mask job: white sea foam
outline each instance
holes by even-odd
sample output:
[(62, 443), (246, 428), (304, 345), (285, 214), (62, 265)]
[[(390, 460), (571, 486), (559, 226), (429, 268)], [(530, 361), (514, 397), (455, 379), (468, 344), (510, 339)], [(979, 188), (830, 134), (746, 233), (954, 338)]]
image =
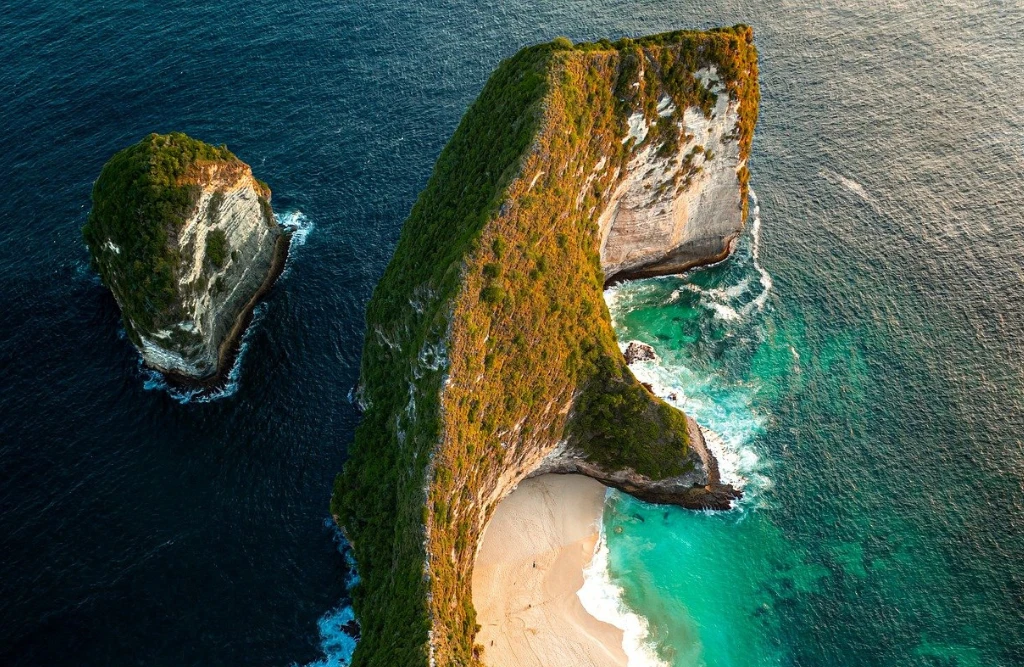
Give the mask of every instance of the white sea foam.
[(772, 276), (763, 267), (760, 262), (761, 221), (758, 198), (753, 188), (749, 188), (749, 195), (753, 206), (751, 214), (753, 220), (752, 227), (752, 261), (759, 274), (759, 281), (762, 287), (762, 291), (751, 304), (759, 311), (763, 310), (773, 286)]
[(305, 214), (300, 211), (289, 211), (277, 216), (277, 221), (286, 232), (291, 234), (291, 246), (292, 248), (304, 245), (310, 233), (314, 229), (314, 224)]
[[(309, 663), (304, 667), (348, 667), (351, 663), (352, 656), (359, 641), (351, 635), (349, 630), (356, 621), (354, 611), (350, 603), (346, 601), (320, 618), (317, 623), (320, 640), (320, 647), (325, 657)], [(359, 581), (355, 562), (350, 546), (332, 519), (328, 518), (324, 522), (324, 527), (331, 531), (338, 549), (348, 565), (348, 576), (345, 587), (350, 591)], [(296, 663), (292, 663), (292, 667), (298, 667)]]
[(249, 348), (253, 332), (267, 311), (266, 303), (260, 303), (254, 308), (252, 321), (243, 334), (239, 346), (238, 352), (223, 384), (212, 389), (202, 388), (176, 387), (169, 385), (163, 373), (144, 367), (140, 355), (139, 360), (140, 372), (143, 378), (143, 389), (164, 391), (175, 400), (182, 404), (197, 403), (207, 403), (234, 395), (239, 390), (243, 360)]
[(725, 300), (737, 298), (746, 292), (750, 284), (750, 278), (745, 278), (736, 284), (728, 287), (723, 287), (711, 289), (704, 292), (707, 295), (720, 300)]
[[(749, 253), (737, 252), (737, 256), (725, 261), (750, 262), (758, 275), (757, 285), (760, 289), (756, 296), (744, 305), (740, 303), (750, 298), (751, 289), (754, 285), (751, 277), (746, 277), (734, 284), (712, 288), (705, 288), (693, 283), (686, 283), (670, 295), (672, 300), (678, 299), (684, 291), (701, 295), (699, 305), (713, 312), (715, 317), (720, 320), (736, 322), (756, 312), (764, 311), (773, 287), (772, 275), (760, 264), (760, 249), (762, 224), (757, 196), (751, 187), (749, 195), (752, 205), (751, 214), (752, 220)], [(616, 288), (610, 288), (606, 293), (606, 301), (610, 309), (614, 309), (618, 304), (620, 293)]]
[(591, 563), (583, 570), (584, 584), (577, 593), (583, 607), (594, 618), (619, 628), (623, 633), (622, 647), (628, 659), (628, 667), (668, 667), (668, 663), (661, 660), (657, 655), (651, 642), (648, 623), (646, 619), (630, 610), (624, 601), (622, 589), (611, 580), (608, 563), (609, 555), (603, 524)]
[(277, 216), (278, 223), (290, 237), (290, 245), (285, 267), (281, 275), (282, 279), (289, 275), (296, 255), (297, 249), (305, 245), (311, 232), (315, 226), (312, 220), (300, 211), (288, 211)]
[(839, 176), (839, 180), (842, 185), (850, 191), (867, 200), (870, 196), (861, 184), (851, 179), (845, 177)]
[(722, 320), (733, 321), (738, 321), (740, 318), (740, 313), (730, 306), (718, 302), (712, 301), (707, 304), (710, 309), (714, 311), (715, 317)]
[(750, 475), (758, 469), (760, 460), (755, 451), (744, 443), (729, 442), (726, 437), (709, 428), (703, 430), (708, 447), (715, 453), (719, 466), (720, 475), (723, 482), (739, 487), (746, 488), (750, 486)]
[(871, 206), (871, 208), (877, 212), (881, 213), (879, 205), (875, 198), (858, 182), (829, 169), (821, 169), (818, 174), (832, 184), (837, 185), (854, 194)]
[(748, 291), (750, 284), (750, 279), (744, 279), (738, 283), (730, 286), (706, 289), (692, 283), (688, 283), (673, 293), (670, 300), (676, 300), (684, 290), (701, 296), (700, 305), (713, 312), (717, 319), (728, 321), (738, 321), (750, 313), (750, 306), (744, 307), (739, 310), (731, 304)]

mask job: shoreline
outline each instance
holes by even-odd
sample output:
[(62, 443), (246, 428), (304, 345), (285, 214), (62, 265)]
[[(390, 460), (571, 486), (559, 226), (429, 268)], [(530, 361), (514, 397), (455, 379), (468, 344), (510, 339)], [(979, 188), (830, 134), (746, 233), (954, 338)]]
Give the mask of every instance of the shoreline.
[(527, 479), (499, 503), (481, 538), (472, 579), (473, 602), (480, 628), (475, 640), (483, 647), (483, 663), (489, 667), (627, 667), (628, 659), (623, 648), (623, 630), (592, 616), (585, 610), (578, 593), (584, 586), (584, 571), (590, 566), (599, 539), (606, 489), (602, 483), (581, 475), (550, 474)]

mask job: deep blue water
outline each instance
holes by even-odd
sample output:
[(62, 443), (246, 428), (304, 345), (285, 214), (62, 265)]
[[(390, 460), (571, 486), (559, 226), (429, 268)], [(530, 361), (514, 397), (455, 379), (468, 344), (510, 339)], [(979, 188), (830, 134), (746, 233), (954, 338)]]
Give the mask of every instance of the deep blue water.
[[(755, 26), (761, 57), (763, 102), (751, 166), (764, 220), (761, 258), (776, 286), (754, 333), (730, 336), (702, 320), (683, 331), (697, 347), (675, 352), (679, 364), (736, 385), (757, 385), (748, 408), (762, 426), (752, 439), (766, 482), (752, 524), (773, 531), (758, 571), (794, 573), (766, 578), (768, 614), (742, 609), (728, 619), (784, 665), (1024, 665), (1024, 219), (1019, 202), (1024, 180), (1024, 10), (1018, 2), (676, 2), (384, 2), (30, 2), (0, 5), (0, 273), (4, 284), (0, 352), (0, 663), (14, 665), (289, 665), (323, 658), (319, 621), (343, 604), (348, 569), (326, 520), (330, 487), (358, 418), (345, 398), (357, 375), (363, 308), (441, 148), (496, 63), (522, 46), (563, 34), (580, 40), (746, 21)], [(150, 132), (175, 130), (228, 146), (271, 185), (278, 214), (301, 212), (313, 225), (251, 331), (236, 393), (213, 402), (182, 404), (161, 390), (147, 389), (134, 351), (119, 333), (117, 306), (89, 270), (79, 230), (88, 212), (91, 183), (110, 154)], [(741, 534), (697, 524), (675, 533), (681, 539), (757, 555)], [(650, 550), (624, 538), (613, 550), (612, 568), (640, 572)], [(636, 326), (673, 349), (681, 334), (648, 313)], [(793, 347), (805, 362), (798, 375), (773, 353)], [(671, 583), (685, 589), (693, 571), (680, 561)], [(651, 623), (671, 623), (687, 612), (674, 607)], [(708, 664), (745, 664), (721, 655), (703, 655)], [(725, 568), (711, 572), (727, 587), (737, 582)]]

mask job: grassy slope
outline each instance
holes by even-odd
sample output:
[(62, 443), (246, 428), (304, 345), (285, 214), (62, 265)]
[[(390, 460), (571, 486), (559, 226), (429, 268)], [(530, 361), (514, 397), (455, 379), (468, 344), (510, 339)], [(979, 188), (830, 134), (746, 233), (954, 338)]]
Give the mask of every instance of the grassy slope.
[[(165, 135), (151, 134), (138, 143), (116, 153), (105, 165), (93, 188), (93, 206), (82, 232), (94, 262), (106, 286), (113, 291), (121, 307), (125, 328), (134, 343), (139, 344), (140, 337), (181, 318), (174, 308), (180, 299), (175, 274), (179, 263), (176, 235), (195, 204), (200, 188), (189, 177), (192, 169), (199, 163), (224, 162), (241, 168), (245, 166), (224, 146), (215, 147), (178, 132)], [(120, 254), (104, 247), (108, 239), (120, 248)]]
[[(524, 50), (498, 68), (440, 156), (432, 177), (406, 223), (394, 256), (369, 305), (362, 371), (363, 397), (368, 406), (343, 474), (337, 480), (331, 510), (353, 538), (362, 580), (354, 595), (363, 634), (354, 665), (426, 665), (428, 631), (432, 628), (437, 665), (470, 665), (478, 660), (472, 642), (476, 627), (468, 581), (486, 499), (495, 489), (499, 475), (560, 439), (569, 438), (607, 467), (629, 466), (656, 479), (677, 474), (688, 468), (685, 418), (637, 385), (618, 350), (603, 297), (596, 220), (632, 147), (621, 142), (626, 115), (639, 108), (652, 115), (663, 87), (682, 109), (707, 97), (689, 73), (706, 63), (716, 63), (727, 75), (756, 68), (748, 31), (744, 28), (711, 33), (676, 33), (643, 40), (573, 46), (563, 40)], [(641, 57), (647, 61), (645, 83), (634, 89)], [(602, 156), (611, 165), (587, 181)]]

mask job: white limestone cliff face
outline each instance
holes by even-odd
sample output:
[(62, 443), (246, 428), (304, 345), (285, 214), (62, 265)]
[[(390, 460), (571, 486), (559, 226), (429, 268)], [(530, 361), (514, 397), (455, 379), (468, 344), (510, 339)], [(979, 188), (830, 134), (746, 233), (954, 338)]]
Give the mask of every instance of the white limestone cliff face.
[[(598, 221), (601, 234), (601, 260), (607, 281), (681, 272), (691, 267), (725, 258), (743, 227), (742, 190), (738, 175), (743, 166), (738, 138), (739, 109), (737, 101), (731, 100), (713, 67), (700, 70), (694, 76), (718, 97), (709, 118), (698, 108), (686, 108), (682, 115), (683, 138), (677, 151), (666, 156), (659, 155), (660, 144), (647, 138), (653, 136), (652, 127), (640, 113), (632, 114), (623, 143), (633, 138), (636, 148), (623, 177)], [(666, 96), (659, 102), (657, 123), (675, 122), (675, 108)]]
[[(743, 227), (742, 191), (739, 173), (744, 166), (739, 139), (739, 103), (731, 98), (713, 66), (695, 71), (694, 76), (717, 97), (709, 115), (692, 106), (679, 113), (669, 97), (663, 94), (657, 107), (657, 120), (650, 122), (639, 112), (629, 116), (623, 129), (622, 144), (632, 142), (632, 155), (624, 172), (613, 175), (617, 184), (598, 219), (601, 240), (600, 257), (606, 280), (637, 278), (685, 271), (689, 267), (724, 259)], [(729, 509), (742, 492), (728, 484), (722, 484), (717, 463), (697, 422), (687, 417), (691, 448), (686, 457), (692, 466), (689, 471), (672, 478), (653, 480), (630, 469), (606, 469), (588, 459), (587, 453), (564, 440), (553, 443), (538, 435), (524, 446), (501, 445), (516, 454), (506, 460), (496, 480), (478, 500), (481, 507), (491, 508), (526, 478), (552, 473), (584, 475), (650, 502), (676, 505), (692, 509)], [(653, 123), (678, 122), (683, 135), (676, 150), (665, 155)], [(609, 167), (611, 160), (600, 158), (576, 198), (576, 208), (581, 207), (595, 180)], [(624, 351), (628, 362), (655, 358), (654, 349), (634, 340)], [(547, 405), (532, 432), (540, 434), (547, 432), (546, 415), (556, 413), (567, 414), (572, 402), (561, 406)], [(545, 173), (539, 171), (528, 176), (531, 190)], [(481, 529), (489, 517), (489, 509), (480, 515)], [(641, 68), (638, 80), (645, 79)]]
[[(260, 292), (277, 277), (285, 250), (279, 242), (286, 242), (270, 208), (270, 192), (254, 178), (248, 166), (212, 164), (204, 167), (199, 178), (201, 192), (191, 213), (178, 232), (175, 242), (180, 258), (176, 273), (179, 301), (175, 306), (181, 317), (176, 323), (142, 337), (140, 349), (146, 365), (161, 371), (196, 379), (217, 375), (227, 347), (241, 334), (242, 323)], [(221, 233), (226, 242), (224, 258), (219, 267), (209, 256), (210, 235)]]

